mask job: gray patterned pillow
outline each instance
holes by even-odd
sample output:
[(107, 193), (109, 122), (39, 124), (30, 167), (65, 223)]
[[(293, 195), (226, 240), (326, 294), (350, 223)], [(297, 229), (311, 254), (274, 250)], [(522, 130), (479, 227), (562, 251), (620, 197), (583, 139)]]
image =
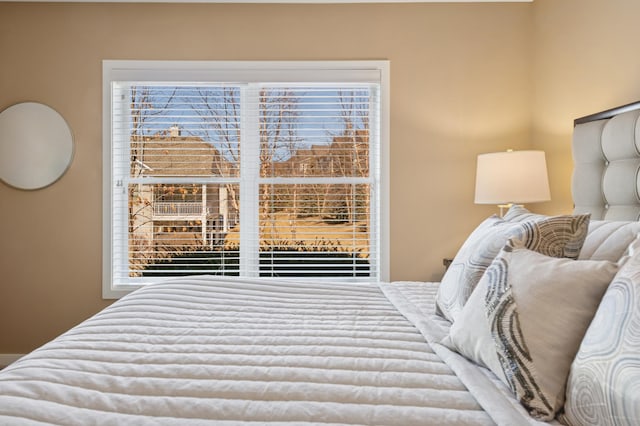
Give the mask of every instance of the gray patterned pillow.
[(504, 382), (509, 385), (517, 398), (533, 416), (543, 420), (553, 419), (564, 402), (564, 388), (570, 367), (585, 332), (608, 285), (618, 269), (618, 264), (608, 261), (577, 261), (546, 256), (522, 247), (520, 242), (510, 240), (489, 267), (442, 344), (476, 362), (489, 368)]
[(590, 215), (542, 217), (536, 220), (514, 223), (505, 221), (495, 216), (490, 217), (478, 226), (465, 242), (445, 274), (439, 287), (436, 302), (436, 314), (454, 322), (485, 271), (502, 248), (508, 239), (513, 238), (523, 241), (525, 247), (549, 256), (558, 257), (577, 258), (587, 233)]
[(640, 244), (637, 239), (631, 246), (631, 257), (622, 267), (607, 290), (592, 322), (583, 340), (572, 366), (567, 385), (565, 412), (562, 420), (571, 425), (590, 425), (609, 426), (640, 425)]

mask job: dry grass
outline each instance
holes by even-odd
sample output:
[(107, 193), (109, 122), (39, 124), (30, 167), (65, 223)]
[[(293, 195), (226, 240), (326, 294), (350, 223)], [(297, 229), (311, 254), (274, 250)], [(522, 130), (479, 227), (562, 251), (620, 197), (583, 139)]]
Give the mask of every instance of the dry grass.
[[(271, 220), (261, 222), (260, 226), (261, 232), (261, 246), (297, 247), (301, 250), (314, 248), (326, 249), (327, 251), (358, 252), (364, 257), (368, 257), (369, 235), (365, 221), (351, 224), (339, 223), (329, 223), (319, 217), (298, 218), (288, 213), (276, 213)], [(229, 248), (238, 248), (240, 239), (238, 226), (227, 234), (224, 245)]]

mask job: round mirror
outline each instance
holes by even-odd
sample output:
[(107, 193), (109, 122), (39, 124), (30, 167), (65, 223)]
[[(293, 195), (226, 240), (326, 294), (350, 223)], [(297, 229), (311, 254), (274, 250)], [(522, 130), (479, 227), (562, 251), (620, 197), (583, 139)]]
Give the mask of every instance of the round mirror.
[(9, 185), (16, 188), (30, 190), (46, 187), (57, 181), (65, 172), (71, 163), (73, 156), (73, 139), (71, 131), (63, 117), (53, 109), (43, 104), (32, 102), (26, 102), (13, 105), (0, 113), (0, 180)]

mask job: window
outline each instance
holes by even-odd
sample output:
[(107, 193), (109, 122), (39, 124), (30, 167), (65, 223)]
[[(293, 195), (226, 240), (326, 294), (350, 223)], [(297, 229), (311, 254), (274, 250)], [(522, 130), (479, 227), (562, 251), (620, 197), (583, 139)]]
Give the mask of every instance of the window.
[(228, 62), (104, 61), (104, 298), (114, 298), (161, 277), (201, 274), (247, 277), (352, 280), (388, 280), (388, 63), (384, 61), (318, 62)]

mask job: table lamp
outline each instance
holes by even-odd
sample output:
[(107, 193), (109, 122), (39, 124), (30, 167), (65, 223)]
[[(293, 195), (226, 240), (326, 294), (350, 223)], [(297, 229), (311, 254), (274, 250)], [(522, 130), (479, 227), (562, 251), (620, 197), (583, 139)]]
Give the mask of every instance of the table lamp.
[(500, 209), (500, 217), (504, 215), (504, 210), (515, 204), (541, 202), (550, 200), (550, 194), (545, 156), (544, 151), (509, 151), (482, 154), (478, 155), (475, 192), (475, 204), (496, 204)]

